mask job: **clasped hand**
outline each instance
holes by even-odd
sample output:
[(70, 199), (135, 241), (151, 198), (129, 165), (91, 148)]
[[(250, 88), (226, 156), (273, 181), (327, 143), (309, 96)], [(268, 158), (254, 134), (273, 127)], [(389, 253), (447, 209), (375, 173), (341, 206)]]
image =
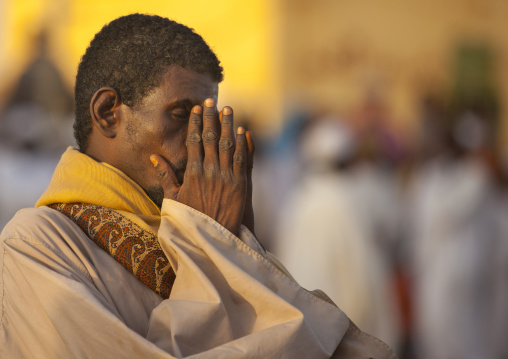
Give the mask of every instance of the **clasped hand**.
[(209, 216), (218, 222), (234, 234), (238, 235), (242, 223), (253, 232), (254, 223), (252, 205), (252, 169), (254, 149), (252, 134), (239, 126), (235, 137), (233, 123), (233, 113), (231, 107), (224, 107), (218, 116), (213, 99), (206, 99), (203, 106), (193, 106), (190, 116), (186, 141), (188, 156), (186, 169), (182, 185), (178, 183), (177, 178), (168, 162), (161, 156), (152, 153), (150, 159), (156, 168), (160, 183), (164, 191), (164, 197), (183, 203)]

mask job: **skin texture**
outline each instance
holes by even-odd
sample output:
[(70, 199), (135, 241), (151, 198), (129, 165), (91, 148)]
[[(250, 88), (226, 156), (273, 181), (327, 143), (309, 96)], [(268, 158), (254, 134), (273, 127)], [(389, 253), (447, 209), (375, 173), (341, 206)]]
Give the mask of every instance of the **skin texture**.
[(202, 74), (176, 66), (170, 66), (165, 74), (161, 85), (153, 90), (136, 106), (132, 108), (123, 103), (113, 88), (100, 88), (92, 98), (90, 107), (93, 125), (92, 132), (86, 154), (100, 161), (107, 162), (125, 173), (141, 186), (155, 203), (161, 207), (163, 198), (170, 198), (190, 206), (214, 219), (236, 235), (242, 223), (252, 230), (254, 225), (251, 197), (247, 201), (247, 195), (252, 193), (251, 176), (254, 147), (251, 133), (240, 129), (235, 137), (232, 108), (226, 107), (218, 114), (216, 107), (218, 84), (207, 74)]

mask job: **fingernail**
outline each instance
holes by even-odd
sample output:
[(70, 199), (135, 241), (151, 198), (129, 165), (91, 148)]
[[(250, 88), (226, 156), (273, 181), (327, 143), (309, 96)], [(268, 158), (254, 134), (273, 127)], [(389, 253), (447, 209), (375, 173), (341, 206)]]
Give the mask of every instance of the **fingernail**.
[(243, 134), (245, 133), (245, 129), (242, 127), (238, 127), (237, 130), (237, 134)]
[(224, 115), (228, 115), (232, 113), (232, 109), (229, 107), (224, 107), (222, 112), (223, 112)]
[(205, 106), (209, 107), (213, 107), (215, 104), (214, 100), (210, 98), (208, 98), (204, 101), (205, 105)]
[(198, 105), (197, 105), (193, 107), (192, 112), (197, 114), (201, 114), (202, 112), (202, 107)]
[(156, 156), (150, 156), (150, 161), (152, 162), (153, 166), (157, 168), (158, 166), (158, 162), (156, 158), (154, 157)]

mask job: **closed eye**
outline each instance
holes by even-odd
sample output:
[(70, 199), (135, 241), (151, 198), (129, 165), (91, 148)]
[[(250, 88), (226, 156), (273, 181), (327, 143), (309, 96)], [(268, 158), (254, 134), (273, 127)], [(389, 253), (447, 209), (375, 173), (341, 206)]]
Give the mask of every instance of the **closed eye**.
[(189, 119), (190, 114), (190, 110), (189, 110), (185, 108), (176, 108), (171, 111), (171, 116), (176, 119), (180, 121), (188, 121)]
[(176, 121), (182, 121), (186, 123), (188, 122), (193, 104), (192, 100), (187, 99), (178, 100), (173, 102), (169, 104), (167, 108), (167, 112), (170, 117)]

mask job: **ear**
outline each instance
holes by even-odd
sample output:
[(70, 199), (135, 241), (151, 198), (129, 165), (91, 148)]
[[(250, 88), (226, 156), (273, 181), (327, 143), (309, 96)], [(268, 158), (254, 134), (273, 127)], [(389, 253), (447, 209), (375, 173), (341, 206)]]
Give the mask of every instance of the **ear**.
[(121, 104), (120, 98), (116, 90), (110, 87), (103, 87), (96, 92), (92, 98), (90, 105), (90, 111), (92, 119), (92, 124), (104, 137), (113, 138), (117, 135), (117, 127), (119, 120), (119, 108)]

